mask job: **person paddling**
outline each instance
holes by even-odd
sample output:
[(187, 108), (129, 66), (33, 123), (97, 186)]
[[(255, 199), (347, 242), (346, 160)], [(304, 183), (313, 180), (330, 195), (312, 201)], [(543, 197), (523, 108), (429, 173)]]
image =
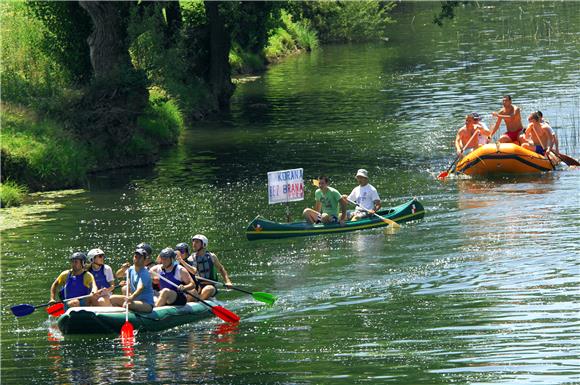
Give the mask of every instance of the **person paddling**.
[[(346, 201), (342, 196), (339, 191), (329, 186), (330, 182), (328, 177), (324, 176), (320, 176), (318, 179), (318, 184), (319, 188), (315, 191), (315, 209), (309, 208), (304, 209), (303, 214), (304, 218), (311, 224), (318, 223), (322, 223), (326, 224), (333, 223), (339, 223), (344, 226), (346, 218)], [(341, 213), (339, 219), (339, 205)]]
[(349, 196), (343, 195), (343, 198), (353, 202), (359, 206), (353, 211), (348, 211), (349, 220), (358, 220), (373, 214), (381, 208), (381, 201), (376, 188), (369, 183), (368, 172), (366, 169), (359, 169), (355, 176), (359, 185), (353, 189)]
[[(94, 294), (98, 291), (93, 275), (84, 269), (84, 265), (86, 262), (86, 255), (81, 252), (74, 252), (69, 258), (71, 265), (71, 269), (62, 271), (53, 283), (50, 290), (50, 298), (49, 305), (56, 304), (56, 299), (57, 291), (60, 287), (59, 296), (61, 300), (65, 300), (69, 298), (73, 298), (90, 294)], [(88, 303), (87, 298), (82, 299), (74, 299), (66, 303), (68, 307), (86, 306)]]
[(490, 136), (490, 131), (475, 118), (475, 113), (466, 115), (465, 119), (465, 123), (458, 131), (455, 141), (455, 146), (458, 157), (462, 157), (466, 149), (475, 149), (483, 145), (488, 143), (488, 139)]
[(111, 296), (110, 300), (113, 306), (124, 306), (128, 302), (129, 309), (134, 311), (148, 313), (152, 311), (154, 303), (152, 281), (149, 272), (145, 267), (145, 261), (148, 254), (144, 249), (139, 248), (135, 250), (133, 258), (133, 265), (128, 268), (129, 277), (129, 281), (125, 288), (130, 290), (124, 295), (115, 295)]
[(189, 273), (185, 268), (176, 262), (176, 253), (172, 248), (168, 247), (162, 250), (159, 256), (161, 264), (152, 267), (150, 271), (153, 276), (158, 275), (175, 284), (175, 287), (162, 279), (158, 282), (160, 287), (159, 296), (155, 304), (156, 307), (168, 305), (181, 306), (187, 304), (187, 299), (184, 293), (195, 289), (196, 285)]
[(521, 111), (519, 107), (512, 104), (512, 99), (510, 95), (505, 95), (502, 100), (502, 109), (498, 112), (493, 112), (492, 116), (497, 118), (497, 120), (490, 136), (492, 137), (499, 128), (502, 120), (505, 122), (506, 129), (506, 133), (501, 136), (498, 141), (501, 143), (512, 143), (519, 144), (519, 135), (523, 128), (521, 117)]
[(89, 251), (87, 255), (90, 264), (87, 271), (93, 275), (98, 290), (95, 298), (89, 297), (87, 302), (92, 306), (111, 306), (110, 298), (111, 294), (115, 287), (113, 272), (111, 267), (104, 263), (105, 254), (102, 249), (96, 248)]
[(526, 149), (533, 151), (541, 155), (547, 155), (553, 146), (553, 133), (549, 126), (541, 123), (541, 118), (538, 112), (532, 112), (528, 118), (529, 124), (524, 134), (520, 138), (522, 143), (521, 146)]
[[(207, 251), (208, 242), (208, 238), (201, 234), (196, 234), (191, 238), (192, 246), (192, 255), (186, 259), (187, 263), (193, 267), (197, 273), (196, 277), (204, 278), (216, 281), (218, 280), (217, 271), (219, 271), (224, 280), (226, 287), (231, 287), (233, 285), (226, 270), (215, 254)], [(214, 285), (202, 279), (196, 278), (197, 289), (201, 299), (205, 300), (216, 295), (218, 291)], [(187, 270), (191, 273), (192, 270)]]

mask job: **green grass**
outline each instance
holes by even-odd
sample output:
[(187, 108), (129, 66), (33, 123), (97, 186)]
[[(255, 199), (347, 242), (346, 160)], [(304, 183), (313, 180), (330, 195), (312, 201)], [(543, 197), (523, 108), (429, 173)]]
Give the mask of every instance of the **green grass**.
[(28, 109), (12, 106), (2, 103), (2, 139), (0, 147), (3, 164), (3, 180), (10, 179), (20, 184), (28, 185), (32, 190), (44, 190), (56, 188), (79, 186), (83, 182), (89, 167), (94, 161), (87, 148), (63, 128), (62, 124), (50, 118), (38, 118)]
[(4, 183), (0, 183), (0, 207), (4, 208), (7, 207), (20, 206), (22, 203), (27, 193), (26, 187), (19, 185), (12, 181), (5, 181)]
[(282, 9), (280, 19), (281, 17), (282, 26), (272, 30), (264, 51), (266, 57), (270, 62), (280, 58), (301, 50), (310, 51), (317, 49), (319, 45), (319, 41), (316, 31), (311, 27), (307, 20), (303, 20), (296, 22), (292, 20), (292, 16)]

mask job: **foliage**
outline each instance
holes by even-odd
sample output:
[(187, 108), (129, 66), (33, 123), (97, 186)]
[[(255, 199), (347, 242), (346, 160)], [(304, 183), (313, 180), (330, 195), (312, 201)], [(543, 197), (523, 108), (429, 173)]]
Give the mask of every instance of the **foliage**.
[(460, 5), (468, 4), (468, 1), (441, 1), (441, 10), (439, 14), (434, 17), (433, 23), (439, 26), (442, 26), (445, 19), (449, 19), (450, 20), (454, 18), (454, 9)]
[(308, 20), (301, 20), (295, 23), (292, 19), (292, 15), (283, 9), (280, 15), (280, 19), (282, 26), (277, 28), (272, 31), (265, 49), (265, 55), (270, 61), (293, 52), (301, 49), (309, 51), (318, 48), (318, 42), (317, 33), (311, 28)]
[(44, 25), (46, 32), (42, 37), (39, 48), (47, 55), (69, 72), (75, 82), (87, 83), (91, 76), (91, 66), (87, 39), (93, 29), (90, 18), (77, 2), (64, 2), (30, 1), (26, 3), (31, 14)]
[(159, 89), (152, 89), (150, 92), (150, 102), (144, 114), (138, 120), (138, 125), (142, 130), (144, 135), (154, 144), (156, 143), (159, 147), (175, 143), (179, 134), (184, 128), (184, 120), (175, 100), (169, 98)]
[(5, 181), (2, 183), (0, 183), (0, 207), (5, 208), (5, 207), (20, 206), (22, 203), (27, 193), (26, 187), (19, 185), (12, 181)]
[(22, 110), (3, 105), (3, 120), (1, 150), (2, 162), (2, 175), (3, 181), (9, 179), (28, 186), (33, 190), (43, 190), (61, 187), (77, 186), (83, 182), (90, 165), (94, 162), (94, 158), (90, 155), (87, 148), (77, 140), (58, 123), (48, 118), (40, 119)]
[[(131, 14), (131, 18), (128, 29), (130, 39), (132, 43), (129, 49), (133, 64), (138, 69), (144, 70), (153, 87), (165, 94), (167, 98), (173, 99), (173, 105), (187, 115), (199, 117), (199, 111), (208, 98), (208, 92), (206, 84), (202, 80), (208, 72), (209, 64), (207, 43), (203, 38), (207, 33), (206, 29), (205, 10), (201, 1), (186, 2), (182, 8), (183, 26), (181, 33), (168, 45), (163, 32), (167, 27), (163, 18), (160, 3), (148, 7), (144, 10), (135, 9)], [(157, 101), (157, 94), (149, 97)], [(151, 109), (145, 113), (151, 116)]]
[(7, 3), (3, 1), (0, 5), (0, 32), (2, 37), (1, 52), (1, 64), (0, 74), (2, 78), (2, 99), (24, 104), (35, 104), (38, 100), (59, 97), (63, 90), (70, 81), (71, 77), (69, 70), (60, 63), (56, 62), (52, 56), (45, 51), (46, 37), (51, 34), (40, 21), (31, 16), (26, 7), (25, 3), (13, 2)]
[(309, 20), (311, 28), (317, 31), (321, 42), (369, 41), (384, 38), (384, 31), (386, 26), (394, 22), (388, 15), (395, 6), (395, 2), (383, 2), (376, 0), (366, 0), (364, 1), (334, 1), (312, 2), (290, 2), (287, 8), (296, 20)]
[(280, 10), (284, 3), (273, 1), (245, 1), (241, 2), (223, 2), (220, 10), (224, 12), (227, 22), (227, 27), (231, 34), (232, 43), (238, 45), (243, 51), (247, 51), (254, 54), (262, 54), (268, 39), (268, 31), (276, 27), (278, 20)]

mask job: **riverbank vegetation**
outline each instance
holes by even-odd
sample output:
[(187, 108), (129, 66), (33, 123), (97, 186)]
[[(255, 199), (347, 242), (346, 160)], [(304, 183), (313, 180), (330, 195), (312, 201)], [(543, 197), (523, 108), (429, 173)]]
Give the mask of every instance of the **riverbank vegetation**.
[(0, 5), (2, 44), (1, 50), (2, 108), (2, 185), (0, 198), (4, 205), (19, 204), (25, 190), (35, 191), (82, 186), (87, 173), (113, 168), (147, 164), (155, 161), (163, 149), (174, 145), (184, 127), (210, 114), (227, 109), (234, 89), (231, 77), (262, 71), (269, 64), (294, 53), (311, 51), (328, 42), (373, 40), (384, 37), (384, 28), (393, 21), (388, 15), (395, 4), (376, 1), (354, 2), (149, 2), (30, 2), (5, 2)]

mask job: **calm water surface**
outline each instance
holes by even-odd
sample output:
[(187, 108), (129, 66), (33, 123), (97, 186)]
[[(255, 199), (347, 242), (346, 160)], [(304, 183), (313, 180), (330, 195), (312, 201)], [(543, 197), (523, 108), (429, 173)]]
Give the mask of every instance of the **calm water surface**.
[[(429, 24), (439, 3), (406, 4), (396, 12), (399, 23), (391, 28), (389, 43), (327, 46), (316, 53), (289, 58), (254, 81), (238, 86), (230, 113), (190, 128), (155, 168), (120, 171), (91, 178), (87, 192), (58, 200), (65, 208), (45, 215), (42, 222), (2, 232), (2, 317), (2, 384), (95, 384), (99, 383), (220, 384), (380, 384), (580, 384), (580, 228), (579, 171), (568, 169), (537, 176), (439, 182), (434, 178), (453, 159), (452, 140), (466, 113), (478, 111), (490, 125), (490, 112), (499, 108), (502, 94), (510, 93), (526, 115), (540, 108), (559, 134), (563, 153), (580, 157), (580, 69), (578, 63), (580, 40), (580, 4), (576, 3), (474, 3), (443, 28)], [(46, 303), (53, 278), (68, 266), (67, 258), (73, 250), (103, 247), (114, 269), (129, 257), (135, 244), (149, 240), (156, 250), (184, 241), (197, 232), (205, 233), (236, 283), (251, 290), (267, 291), (281, 297), (274, 307), (267, 307), (238, 292), (221, 292), (226, 306), (242, 316), (242, 323), (231, 328), (214, 318), (153, 335), (139, 334), (133, 357), (126, 355), (115, 337), (61, 337), (42, 310), (16, 320), (7, 309), (15, 303)], [(417, 196), (427, 208), (426, 218), (391, 235), (377, 230), (311, 238), (250, 242), (244, 239), (243, 228), (257, 213), (282, 222), (285, 207), (267, 205), (266, 172), (303, 166), (307, 179), (324, 172), (332, 177), (333, 185), (346, 194), (355, 185), (355, 169), (366, 167), (386, 206)], [(314, 187), (306, 186), (307, 201), (290, 204), (295, 219), (313, 200)]]

